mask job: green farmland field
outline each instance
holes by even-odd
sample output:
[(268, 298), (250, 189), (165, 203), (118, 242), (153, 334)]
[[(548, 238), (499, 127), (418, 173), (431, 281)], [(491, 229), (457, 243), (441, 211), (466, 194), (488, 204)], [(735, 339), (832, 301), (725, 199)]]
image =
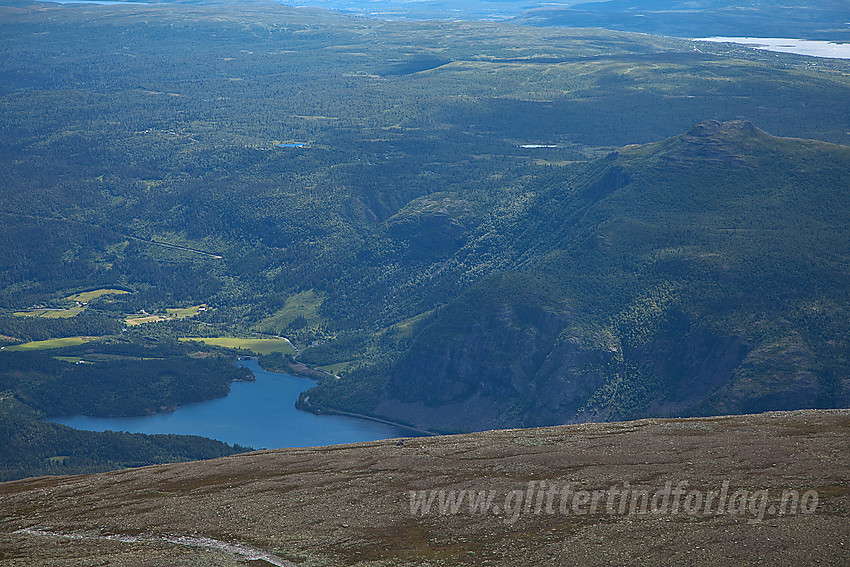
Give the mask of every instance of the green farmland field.
[(198, 341), (207, 344), (227, 348), (242, 349), (251, 351), (257, 354), (266, 355), (276, 352), (287, 354), (294, 354), (294, 350), (286, 339), (262, 339), (219, 337), (212, 338), (181, 338), (180, 341)]
[(2, 350), (11, 351), (27, 351), (52, 349), (80, 345), (86, 343), (95, 339), (95, 337), (85, 337), (80, 336), (76, 337), (71, 337), (51, 339), (31, 342), (6, 347)]

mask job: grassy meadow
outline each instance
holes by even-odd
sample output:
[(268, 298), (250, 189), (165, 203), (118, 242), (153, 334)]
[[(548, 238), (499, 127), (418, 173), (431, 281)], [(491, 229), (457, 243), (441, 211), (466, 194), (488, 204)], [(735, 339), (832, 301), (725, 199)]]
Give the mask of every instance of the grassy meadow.
[(285, 354), (294, 354), (295, 352), (288, 340), (281, 338), (274, 339), (254, 338), (214, 337), (188, 337), (179, 339), (182, 341), (195, 341), (204, 343), (209, 345), (232, 349), (247, 350), (259, 355), (267, 355), (275, 352)]

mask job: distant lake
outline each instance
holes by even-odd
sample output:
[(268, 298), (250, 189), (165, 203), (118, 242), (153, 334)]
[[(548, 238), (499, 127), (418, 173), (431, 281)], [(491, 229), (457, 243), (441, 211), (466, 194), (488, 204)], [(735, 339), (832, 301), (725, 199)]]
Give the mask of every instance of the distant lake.
[(146, 5), (148, 2), (127, 1), (129, 2), (103, 0), (43, 0), (48, 3), (71, 4), (86, 4), (109, 5), (117, 5), (121, 4), (132, 5)]
[(300, 393), (316, 385), (313, 380), (264, 371), (255, 359), (237, 363), (254, 372), (256, 382), (232, 382), (229, 395), (224, 398), (182, 406), (173, 412), (148, 416), (109, 418), (77, 416), (49, 420), (78, 429), (94, 431), (125, 431), (133, 433), (198, 435), (254, 448), (269, 448), (321, 446), (420, 435), (415, 431), (382, 423), (345, 416), (317, 415), (295, 409), (294, 405)]
[(710, 37), (696, 39), (696, 41), (703, 41), (733, 43), (770, 51), (812, 56), (826, 58), (850, 59), (850, 43), (837, 43), (826, 41), (805, 40), (799, 39), (771, 38), (729, 37)]

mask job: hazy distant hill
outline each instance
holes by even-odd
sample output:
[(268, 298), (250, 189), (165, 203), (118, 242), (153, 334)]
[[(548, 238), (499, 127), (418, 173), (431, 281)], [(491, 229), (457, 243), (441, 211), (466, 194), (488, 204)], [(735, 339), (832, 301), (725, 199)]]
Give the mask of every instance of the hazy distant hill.
[[(425, 0), (414, 2), (398, 0), (303, 0), (298, 2), (285, 1), (281, 4), (323, 8), (383, 20), (452, 20), (459, 19), (509, 22), (539, 26), (592, 27), (678, 37), (744, 36), (755, 37), (773, 37), (843, 41), (850, 41), (850, 9), (844, 0), (778, 0), (767, 2), (754, 0), (617, 0), (591, 2), (572, 0), (549, 2), (538, 0)], [(150, 3), (207, 4), (224, 4), (225, 0), (154, 0)]]
[(544, 5), (529, 9), (515, 21), (519, 23), (544, 26), (595, 27), (678, 37), (744, 36), (749, 37), (773, 37), (843, 41), (850, 39), (850, 7), (842, 0), (783, 0), (767, 2), (752, 0), (737, 1), (721, 0), (611, 0), (609, 1), (576, 3), (570, 6), (554, 6)]

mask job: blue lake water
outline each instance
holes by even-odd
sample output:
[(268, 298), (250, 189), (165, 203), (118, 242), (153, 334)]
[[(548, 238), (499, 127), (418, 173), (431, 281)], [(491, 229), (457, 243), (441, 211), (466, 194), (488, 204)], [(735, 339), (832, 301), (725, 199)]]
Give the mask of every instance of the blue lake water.
[(345, 416), (317, 415), (295, 409), (294, 405), (300, 393), (316, 384), (308, 379), (264, 371), (255, 359), (238, 362), (252, 371), (256, 378), (256, 382), (233, 382), (228, 397), (183, 406), (170, 413), (148, 416), (109, 418), (76, 416), (50, 420), (81, 430), (102, 431), (108, 430), (150, 434), (167, 433), (197, 435), (256, 448), (306, 447), (416, 436), (415, 431), (382, 423)]
[(758, 49), (784, 53), (790, 53), (815, 57), (828, 58), (850, 59), (850, 43), (838, 43), (826, 41), (780, 38), (725, 37), (712, 37), (710, 38), (701, 38), (694, 41), (706, 41), (726, 43), (735, 43)]
[(121, 1), (99, 0), (46, 0), (51, 3), (68, 4), (85, 4), (108, 5), (119, 5), (123, 4), (134, 5), (138, 4), (146, 6), (147, 2), (126, 1), (128, 2)]

